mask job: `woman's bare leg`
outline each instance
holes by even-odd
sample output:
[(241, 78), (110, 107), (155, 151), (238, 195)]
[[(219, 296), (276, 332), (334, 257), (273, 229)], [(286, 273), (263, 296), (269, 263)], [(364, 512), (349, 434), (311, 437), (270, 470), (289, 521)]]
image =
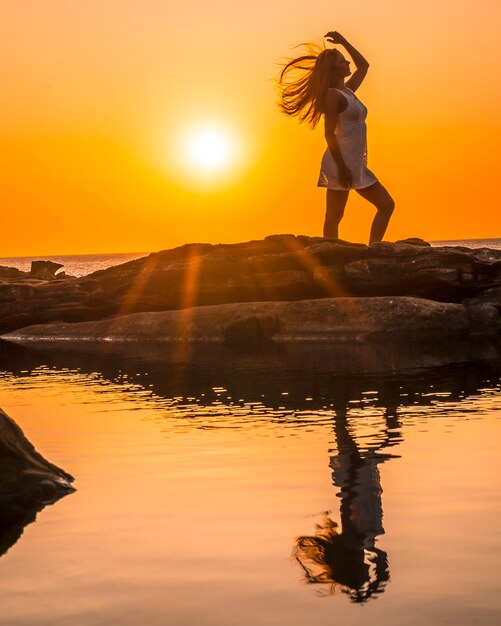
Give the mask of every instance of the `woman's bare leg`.
[(380, 241), (382, 241), (391, 216), (393, 212), (395, 204), (389, 193), (383, 185), (379, 182), (365, 188), (356, 190), (360, 195), (376, 206), (377, 212), (372, 224), (370, 235), (369, 244)]
[(348, 199), (349, 190), (337, 190), (327, 189), (326, 204), (326, 212), (323, 233), (324, 238), (338, 239), (338, 226), (344, 214), (344, 210)]

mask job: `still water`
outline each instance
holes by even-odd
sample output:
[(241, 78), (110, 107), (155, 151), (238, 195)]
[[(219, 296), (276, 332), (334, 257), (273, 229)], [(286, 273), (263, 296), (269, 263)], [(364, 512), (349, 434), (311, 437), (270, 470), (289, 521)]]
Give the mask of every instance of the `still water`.
[(131, 347), (106, 345), (73, 352), (70, 348), (24, 348), (0, 345), (0, 406), (18, 423), (42, 454), (75, 476), (76, 492), (45, 508), (24, 529), (0, 528), (0, 623), (12, 625), (281, 625), (351, 625), (494, 624), (500, 621), (500, 477), (499, 467), (501, 358), (492, 345), (473, 362), (461, 362), (472, 346), (443, 349), (415, 348), (405, 353), (385, 347), (288, 346), (254, 354), (237, 355), (219, 347)]

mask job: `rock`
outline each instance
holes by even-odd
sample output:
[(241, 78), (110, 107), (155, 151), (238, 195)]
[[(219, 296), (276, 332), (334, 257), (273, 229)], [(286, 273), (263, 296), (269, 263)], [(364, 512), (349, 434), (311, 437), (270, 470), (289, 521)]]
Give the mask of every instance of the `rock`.
[(56, 271), (64, 265), (50, 261), (39, 260), (37, 261), (32, 261), (31, 266), (30, 275), (33, 277), (40, 278), (44, 280), (52, 280), (56, 278)]
[[(340, 297), (366, 297), (401, 296), (418, 297), (441, 302), (459, 303), (468, 298), (475, 298), (487, 290), (501, 285), (501, 251), (458, 247), (432, 247), (417, 239), (402, 240), (396, 243), (382, 242), (369, 246), (325, 238), (287, 235), (272, 235), (263, 240), (232, 244), (189, 244), (170, 250), (163, 251), (83, 277), (46, 281), (29, 278), (0, 280), (0, 332), (6, 332), (27, 326), (55, 321), (69, 322), (90, 321), (128, 313), (176, 310), (191, 307), (231, 303), (286, 301)], [(49, 274), (54, 278), (54, 266)]]
[(17, 303), (15, 302), (30, 300), (34, 293), (34, 286), (25, 282), (20, 282), (16, 283), (8, 283), (0, 284), (0, 303)]
[(18, 279), (26, 277), (28, 274), (16, 268), (8, 267), (4, 266), (0, 266), (0, 279), (4, 278), (9, 279)]
[(418, 246), (423, 247), (431, 247), (431, 244), (419, 238), (408, 238), (403, 240), (399, 240), (394, 243), (399, 244), (405, 244)]
[(270, 343), (275, 335), (280, 331), (280, 323), (277, 317), (266, 315), (252, 315), (237, 320), (226, 325), (223, 332), (224, 341), (228, 346), (241, 349), (260, 347), (264, 344)]
[(26, 438), (19, 426), (0, 409), (0, 557), (22, 536), (25, 525), (35, 521), (37, 514), (47, 505), (74, 491), (71, 485), (73, 477), (43, 458)]
[(3, 506), (13, 502), (20, 503), (42, 505), (53, 502), (74, 490), (71, 484), (74, 478), (42, 457), (28, 440), (18, 425), (0, 409), (0, 504)]
[(501, 286), (497, 287), (494, 287), (483, 292), (474, 298), (465, 299), (464, 304), (466, 305), (470, 305), (489, 304), (493, 306), (501, 313)]
[(68, 274), (64, 271), (59, 271), (55, 276), (56, 279), (74, 279), (77, 277), (69, 274)]
[(461, 304), (441, 303), (418, 298), (400, 297), (348, 298), (344, 297), (286, 302), (266, 302), (238, 303), (194, 307), (178, 311), (127, 314), (99, 321), (74, 324), (52, 324), (29, 327), (3, 335), (2, 339), (15, 342), (80, 341), (214, 342), (236, 344), (253, 344), (267, 342), (293, 342), (414, 341), (466, 337), (473, 335), (495, 336), (500, 326), (499, 313), (491, 306), (467, 308)]
[(243, 294), (246, 290), (250, 293), (257, 291), (262, 292), (266, 294), (266, 300), (296, 299), (298, 294), (304, 295), (310, 292), (310, 297), (314, 297), (319, 291), (312, 281), (309, 273), (305, 271), (293, 270), (286, 270), (270, 273), (263, 272), (247, 275), (240, 278), (237, 276), (231, 277), (227, 280), (226, 287), (230, 290), (240, 291)]
[[(471, 330), (470, 334), (473, 336), (478, 335), (492, 334), (493, 335), (501, 331), (501, 319), (499, 310), (496, 307), (489, 304), (476, 303), (465, 307), (470, 321)], [(491, 329), (490, 333), (485, 332), (486, 329)]]

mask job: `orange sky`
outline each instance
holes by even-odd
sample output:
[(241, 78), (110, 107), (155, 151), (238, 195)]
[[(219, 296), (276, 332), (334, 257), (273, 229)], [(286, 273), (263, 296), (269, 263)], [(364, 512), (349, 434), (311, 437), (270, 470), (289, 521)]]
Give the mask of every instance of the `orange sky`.
[[(369, 109), (369, 165), (394, 196), (397, 207), (386, 237), (390, 240), (411, 236), (433, 239), (501, 237), (501, 221), (497, 188), (498, 148), (501, 139), (500, 4), (495, 0), (424, 0), (407, 4), (397, 0), (359, 0), (356, 4), (319, 0), (312, 9), (297, 0), (266, 2), (124, 0), (16, 0), (0, 7), (0, 135), (2, 140), (0, 197), (3, 225), (2, 256), (160, 250), (191, 241), (238, 242), (278, 232), (321, 234), (325, 192), (315, 187), (325, 141), (321, 127), (313, 132), (277, 112), (272, 79), (279, 59), (292, 53), (292, 46), (303, 41), (318, 41), (327, 30), (339, 30), (368, 58), (372, 67), (358, 94)], [(201, 124), (226, 126), (238, 149), (238, 164), (209, 180), (196, 168), (182, 167), (178, 153), (186, 131)], [(373, 209), (353, 192), (339, 235), (347, 240), (366, 241)]]

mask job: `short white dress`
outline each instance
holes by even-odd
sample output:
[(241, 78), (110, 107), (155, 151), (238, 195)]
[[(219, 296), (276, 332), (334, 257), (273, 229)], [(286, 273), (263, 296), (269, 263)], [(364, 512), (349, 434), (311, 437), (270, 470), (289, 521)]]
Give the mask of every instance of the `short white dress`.
[[(377, 178), (367, 167), (367, 138), (366, 125), (367, 109), (351, 90), (346, 87), (346, 91), (337, 89), (346, 99), (348, 103), (347, 108), (339, 114), (336, 127), (334, 131), (337, 139), (341, 154), (345, 163), (352, 175), (352, 183), (350, 189), (362, 189), (378, 182)], [(338, 167), (328, 147), (322, 159), (321, 168), (317, 186), (335, 190), (343, 190), (348, 189), (340, 184)]]

